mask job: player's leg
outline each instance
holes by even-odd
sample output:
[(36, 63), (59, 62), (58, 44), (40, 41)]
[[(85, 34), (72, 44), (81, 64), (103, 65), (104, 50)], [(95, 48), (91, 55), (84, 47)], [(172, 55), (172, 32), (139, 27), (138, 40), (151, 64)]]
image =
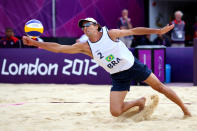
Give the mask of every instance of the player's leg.
[(149, 76), (144, 82), (151, 86), (153, 89), (163, 94), (168, 98), (175, 103), (180, 106), (180, 107), (184, 113), (184, 115), (192, 116), (191, 115), (191, 114), (188, 110), (187, 108), (181, 100), (173, 90), (162, 83), (161, 83), (157, 77), (156, 77), (152, 72)]
[(113, 116), (117, 117), (121, 115), (122, 113), (135, 106), (139, 106), (139, 109), (142, 110), (144, 108), (145, 102), (146, 99), (143, 97), (139, 99), (133, 101), (125, 102), (124, 101), (126, 95), (128, 91), (111, 91), (110, 96), (110, 111)]

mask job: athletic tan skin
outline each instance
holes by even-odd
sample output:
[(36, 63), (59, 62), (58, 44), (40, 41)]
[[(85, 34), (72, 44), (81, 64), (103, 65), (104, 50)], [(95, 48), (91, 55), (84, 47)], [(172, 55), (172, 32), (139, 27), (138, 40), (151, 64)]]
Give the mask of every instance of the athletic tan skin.
[[(87, 42), (85, 43), (76, 43), (72, 45), (61, 45), (56, 43), (50, 42), (41, 42), (35, 41), (30, 38), (26, 36), (23, 36), (23, 41), (25, 45), (34, 46), (53, 52), (60, 53), (66, 53), (71, 54), (80, 53), (85, 54), (93, 58), (90, 48)], [(113, 116), (117, 117), (121, 115), (122, 113), (135, 106), (139, 106), (139, 110), (142, 110), (144, 107), (146, 99), (143, 97), (133, 101), (125, 102), (124, 101), (127, 91), (111, 91), (110, 94), (110, 111)], [(163, 94), (168, 98), (179, 106), (182, 110), (185, 116), (191, 116), (191, 114), (187, 108), (182, 101), (173, 90), (166, 86), (158, 80), (158, 79), (152, 72), (151, 74), (144, 82), (151, 86), (153, 89)], [(108, 31), (108, 33), (111, 38), (114, 42), (117, 38), (126, 36), (135, 35), (156, 34), (164, 34), (174, 28), (174, 25), (168, 25), (160, 29), (156, 29), (140, 27), (130, 29), (126, 30), (113, 29)], [(84, 27), (83, 30), (84, 32), (88, 37), (91, 42), (97, 42), (102, 36), (102, 32), (99, 32), (98, 29), (99, 26), (93, 24), (88, 27)], [(83, 24), (83, 25), (88, 22), (86, 20)]]

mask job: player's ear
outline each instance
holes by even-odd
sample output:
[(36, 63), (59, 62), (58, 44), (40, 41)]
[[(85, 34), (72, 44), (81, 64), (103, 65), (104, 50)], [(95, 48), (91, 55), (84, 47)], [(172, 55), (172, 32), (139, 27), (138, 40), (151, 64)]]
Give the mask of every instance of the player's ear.
[(97, 23), (96, 26), (98, 31), (99, 31), (99, 27)]

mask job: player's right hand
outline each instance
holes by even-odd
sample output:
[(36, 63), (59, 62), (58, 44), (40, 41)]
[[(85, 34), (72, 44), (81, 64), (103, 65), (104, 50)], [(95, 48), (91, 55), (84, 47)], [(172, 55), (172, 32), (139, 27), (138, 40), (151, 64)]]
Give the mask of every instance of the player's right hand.
[(23, 36), (22, 40), (23, 40), (24, 45), (33, 46), (35, 46), (35, 43), (34, 45), (35, 41), (36, 40), (32, 40), (30, 37), (26, 36)]

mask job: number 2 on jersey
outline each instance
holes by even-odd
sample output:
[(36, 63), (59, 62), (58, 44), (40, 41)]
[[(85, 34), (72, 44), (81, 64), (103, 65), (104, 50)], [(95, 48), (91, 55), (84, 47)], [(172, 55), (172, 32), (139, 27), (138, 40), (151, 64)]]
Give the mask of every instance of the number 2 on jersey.
[(100, 59), (104, 58), (104, 57), (101, 52), (99, 52), (96, 54), (100, 56)]

